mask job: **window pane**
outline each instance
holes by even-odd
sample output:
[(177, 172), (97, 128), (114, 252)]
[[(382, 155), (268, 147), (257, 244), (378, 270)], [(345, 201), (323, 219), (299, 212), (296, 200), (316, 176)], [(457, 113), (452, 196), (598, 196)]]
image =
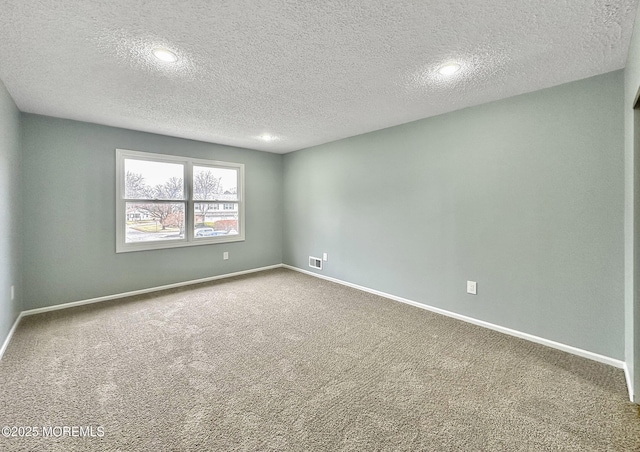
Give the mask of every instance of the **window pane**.
[(193, 186), (194, 193), (193, 195), (195, 200), (226, 200), (233, 201), (237, 200), (238, 171), (235, 169), (213, 167), (193, 166)]
[(125, 159), (124, 163), (125, 169), (125, 199), (153, 199), (184, 200), (184, 165), (179, 163), (170, 163), (131, 159)]
[(174, 240), (184, 239), (185, 225), (185, 210), (184, 203), (136, 203), (126, 202), (126, 243)]
[(223, 236), (237, 235), (239, 230), (238, 211), (238, 203), (194, 203), (194, 217), (195, 221), (194, 234), (196, 238), (202, 237)]

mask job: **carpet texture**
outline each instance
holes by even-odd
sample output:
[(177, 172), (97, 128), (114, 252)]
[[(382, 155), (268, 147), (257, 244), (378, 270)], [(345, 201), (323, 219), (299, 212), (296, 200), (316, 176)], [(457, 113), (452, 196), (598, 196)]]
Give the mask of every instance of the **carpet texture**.
[(103, 427), (103, 437), (0, 437), (0, 450), (84, 450), (341, 451), (453, 451), (522, 450), (627, 451), (640, 450), (640, 421), (636, 406), (628, 402), (624, 378), (621, 370), (283, 268), (194, 286), (27, 317), (23, 319), (0, 364), (0, 426), (71, 427)]

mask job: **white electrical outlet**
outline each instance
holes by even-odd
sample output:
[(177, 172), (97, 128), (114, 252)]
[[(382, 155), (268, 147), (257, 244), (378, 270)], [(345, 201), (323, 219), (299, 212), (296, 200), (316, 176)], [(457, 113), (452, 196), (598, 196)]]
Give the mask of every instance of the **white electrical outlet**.
[(328, 255), (327, 253), (323, 253), (323, 261), (328, 261)]
[(467, 293), (470, 294), (476, 295), (477, 293), (477, 282), (473, 281), (467, 281)]
[(229, 253), (227, 252), (223, 252), (223, 260), (228, 260), (229, 258)]
[(12, 301), (15, 299), (15, 287), (12, 285), (10, 289), (10, 297)]

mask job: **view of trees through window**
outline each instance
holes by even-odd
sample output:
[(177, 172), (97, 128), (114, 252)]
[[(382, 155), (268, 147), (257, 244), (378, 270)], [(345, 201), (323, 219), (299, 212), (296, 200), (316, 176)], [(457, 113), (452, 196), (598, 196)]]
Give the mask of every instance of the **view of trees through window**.
[[(185, 164), (131, 159), (124, 159), (125, 168), (124, 195), (126, 202), (126, 243), (134, 242), (184, 239), (186, 226), (187, 190), (184, 182)], [(193, 165), (193, 182), (191, 191), (192, 201), (207, 201), (193, 203), (193, 231), (196, 238), (238, 234), (238, 202), (237, 190), (238, 174), (236, 169), (202, 166)]]

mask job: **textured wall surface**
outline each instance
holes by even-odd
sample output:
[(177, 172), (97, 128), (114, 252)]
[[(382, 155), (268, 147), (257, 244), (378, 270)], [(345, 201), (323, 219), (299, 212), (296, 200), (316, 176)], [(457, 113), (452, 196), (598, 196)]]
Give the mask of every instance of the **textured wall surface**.
[[(0, 222), (0, 347), (3, 343), (21, 308), (19, 300), (22, 298), (20, 282), (21, 278), (20, 267), (21, 236), (20, 220), (21, 216), (20, 177), (21, 153), (20, 114), (1, 81), (0, 84), (0, 211), (2, 220)], [(11, 300), (11, 285), (16, 286), (16, 299)]]
[(639, 12), (629, 50), (628, 60), (625, 69), (625, 89), (624, 110), (625, 132), (625, 357), (631, 386), (630, 390), (636, 402), (640, 402), (636, 395), (640, 386), (640, 256), (637, 239), (640, 235), (640, 114), (634, 107), (640, 88), (640, 10)]
[[(282, 156), (278, 155), (66, 120), (26, 114), (23, 118), (24, 138), (24, 161), (23, 174), (25, 233), (24, 259), (25, 309), (52, 305), (196, 279), (282, 263)], [(115, 254), (115, 152), (116, 148), (171, 154), (241, 163), (245, 163), (246, 223), (246, 240), (242, 242)], [(223, 250), (230, 253), (230, 260), (222, 261)]]
[[(308, 255), (329, 254), (323, 274), (618, 359), (624, 359), (624, 231), (623, 73), (620, 71), (284, 155), (285, 207), (284, 262), (308, 270)], [(478, 281), (478, 296), (466, 295), (465, 280)]]
[[(490, 0), (357, 0), (343, 1), (237, 0), (226, 2), (158, 0), (143, 2), (94, 0), (89, 2), (3, 0), (0, 7), (0, 76), (22, 111), (244, 147), (279, 152), (290, 151), (624, 68), (637, 0)], [(160, 64), (150, 54), (158, 46), (172, 48), (179, 56), (177, 65)], [(452, 78), (443, 78), (435, 70), (452, 60), (460, 63), (463, 69)], [(259, 138), (265, 132), (280, 138), (267, 143)]]

